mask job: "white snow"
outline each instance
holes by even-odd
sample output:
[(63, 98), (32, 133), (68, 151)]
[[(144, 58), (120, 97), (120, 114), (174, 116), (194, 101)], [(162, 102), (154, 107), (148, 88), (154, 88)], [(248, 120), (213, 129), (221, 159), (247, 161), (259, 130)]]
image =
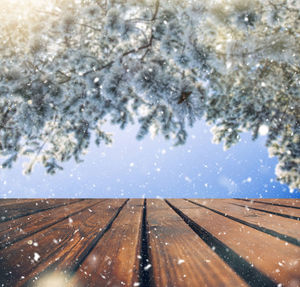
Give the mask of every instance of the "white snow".
[(266, 136), (267, 135), (269, 131), (269, 127), (266, 125), (261, 125), (259, 128), (259, 134), (262, 136)]
[(34, 261), (36, 261), (36, 262), (40, 259), (40, 255), (36, 252), (34, 254)]
[(145, 271), (149, 270), (152, 266), (153, 265), (149, 264), (145, 266), (144, 269)]

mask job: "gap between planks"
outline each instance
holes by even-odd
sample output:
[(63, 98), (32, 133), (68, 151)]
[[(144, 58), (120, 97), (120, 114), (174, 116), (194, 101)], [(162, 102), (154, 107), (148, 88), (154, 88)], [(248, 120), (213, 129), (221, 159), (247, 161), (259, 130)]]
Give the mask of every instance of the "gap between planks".
[(230, 200), (210, 199), (191, 199), (193, 200), (186, 199), (187, 201), (199, 206), (205, 208), (232, 220), (238, 222), (275, 237), (283, 240), (287, 242), (295, 245), (299, 247), (300, 245), (300, 222), (288, 219), (289, 218), (282, 217), (275, 215), (271, 215), (260, 211), (254, 210), (238, 205), (233, 205)]
[(33, 199), (27, 200), (25, 199), (24, 201), (20, 200), (8, 200), (8, 204), (2, 203), (0, 206), (0, 216), (1, 214), (0, 222), (4, 222), (16, 219), (22, 217), (48, 210), (54, 209), (61, 206), (66, 206), (84, 200), (82, 199)]
[(249, 202), (253, 202), (262, 203), (269, 205), (285, 207), (291, 208), (300, 209), (300, 199), (280, 199), (276, 198), (270, 199), (250, 199), (234, 198), (237, 200)]
[(286, 207), (281, 205), (277, 205), (267, 204), (262, 202), (256, 201), (249, 201), (242, 199), (233, 199), (232, 198), (231, 203), (232, 204), (249, 208), (254, 210), (261, 211), (266, 213), (288, 218), (300, 221), (300, 209), (292, 207)]
[[(231, 275), (231, 280), (236, 280), (234, 286), (239, 286), (248, 285), (244, 282), (246, 282), (251, 286), (256, 286), (257, 282), (259, 282), (261, 286), (275, 286), (281, 282), (276, 276), (271, 276), (267, 273), (268, 277), (261, 272), (261, 268), (256, 269), (256, 264), (250, 264), (246, 259), (240, 259), (240, 253), (238, 252), (236, 253), (233, 248), (230, 247), (230, 252), (227, 251), (229, 245), (219, 240), (221, 244), (218, 245), (218, 238), (216, 237), (206, 229), (193, 218), (193, 210), (196, 210), (191, 206), (195, 206), (195, 203), (191, 204), (187, 210), (185, 206), (184, 208), (183, 200), (180, 201), (168, 200), (166, 204), (163, 200), (150, 200), (152, 199), (141, 201), (143, 204), (137, 204), (139, 210), (135, 216), (132, 217), (137, 221), (130, 221), (128, 217), (128, 206), (134, 205), (131, 200), (126, 203), (126, 201), (120, 206), (108, 222), (106, 220), (105, 227), (102, 231), (100, 236), (99, 233), (93, 233), (96, 239), (90, 239), (90, 243), (88, 245), (84, 244), (84, 252), (80, 251), (76, 256), (71, 257), (66, 255), (62, 255), (63, 259), (58, 262), (52, 260), (52, 267), (48, 269), (47, 265), (50, 262), (45, 262), (40, 266), (31, 274), (31, 278), (45, 274), (44, 270), (46, 269), (47, 271), (56, 269), (59, 270), (66, 270), (66, 267), (70, 261), (75, 261), (77, 263), (71, 268), (67, 268), (71, 270), (71, 274), (75, 275), (72, 280), (78, 280), (75, 282), (85, 282), (85, 280), (88, 280), (85, 275), (88, 274), (93, 274), (91, 273), (87, 272), (91, 270), (91, 263), (93, 258), (97, 258), (96, 254), (106, 252), (111, 252), (112, 247), (118, 259), (119, 256), (121, 263), (124, 259), (124, 251), (122, 254), (122, 248), (117, 249), (113, 247), (113, 244), (104, 246), (101, 244), (105, 242), (105, 238), (110, 238), (111, 240), (115, 240), (119, 233), (125, 232), (126, 235), (130, 234), (131, 226), (132, 222), (138, 222), (135, 226), (137, 231), (135, 239), (135, 246), (133, 252), (136, 256), (133, 266), (135, 268), (131, 276), (124, 276), (124, 271), (129, 266), (124, 266), (121, 268), (116, 267), (116, 265), (112, 266), (113, 274), (114, 275), (111, 280), (116, 280), (116, 282), (130, 282), (131, 286), (170, 286), (168, 285), (164, 285), (167, 279), (163, 276), (173, 274), (169, 271), (175, 269), (174, 274), (177, 275), (172, 277), (173, 282), (177, 280), (175, 286), (200, 286), (198, 285), (190, 285), (195, 284), (195, 280), (199, 280), (199, 271), (203, 267), (196, 268), (194, 271), (194, 275), (190, 273), (188, 277), (180, 277), (183, 278), (188, 278), (181, 281), (176, 276), (181, 274), (180, 268), (178, 268), (178, 262), (173, 262), (171, 261), (178, 257), (173, 257), (180, 252), (180, 244), (174, 251), (170, 250), (168, 252), (164, 251), (169, 261), (169, 270), (165, 269), (164, 270), (164, 266), (158, 264), (161, 255), (160, 251), (155, 253), (154, 249), (161, 250), (165, 250), (163, 245), (159, 244), (160, 243), (153, 234), (158, 232), (162, 237), (167, 235), (166, 230), (170, 239), (170, 230), (172, 234), (178, 234), (179, 238), (182, 234), (175, 229), (179, 228), (181, 231), (188, 232), (185, 234), (194, 234), (188, 236), (195, 236), (198, 238), (195, 244), (204, 244), (205, 248), (201, 247), (206, 252), (210, 251), (213, 255), (214, 260), (219, 260), (221, 265), (220, 269), (225, 268), (227, 274)], [(238, 267), (232, 265), (231, 260), (226, 260), (226, 256), (231, 256), (235, 253), (237, 256), (235, 257), (231, 257), (231, 259), (237, 260), (236, 263), (244, 268), (244, 273), (250, 274), (250, 277), (243, 274), (243, 272), (239, 272)], [(222, 278), (217, 275), (214, 279), (210, 278), (209, 280), (225, 280), (222, 286), (233, 286), (231, 281), (230, 285), (227, 277)], [(167, 221), (162, 220), (162, 216), (150, 206), (152, 202), (156, 207), (167, 215), (164, 219), (168, 218)], [(91, 285), (82, 285), (85, 286), (99, 286), (96, 281), (91, 280)], [(177, 225), (170, 229), (169, 228), (173, 225), (167, 222), (169, 221), (172, 223), (173, 218), (178, 218), (174, 221)], [(187, 244), (189, 245), (184, 248), (184, 252), (190, 252), (185, 250), (190, 250), (192, 245)], [(195, 248), (192, 248), (192, 252), (190, 258), (195, 258)], [(212, 244), (219, 247), (214, 252), (211, 250)], [(127, 230), (120, 229), (120, 226), (127, 226)], [(186, 210), (192, 211), (192, 214), (186, 214)], [(212, 283), (212, 284), (208, 286), (218, 286), (219, 284)], [(156, 226), (161, 226), (159, 231), (153, 229), (158, 227)], [(207, 276), (207, 270), (203, 273), (203, 277)], [(181, 244), (185, 247), (185, 241), (183, 240)], [(196, 263), (196, 266), (199, 265), (199, 257)], [(205, 236), (203, 236), (203, 230), (207, 233)], [(81, 258), (77, 262), (76, 260), (77, 256)], [(243, 224), (248, 228), (251, 228), (251, 226), (247, 226), (247, 224)], [(98, 267), (98, 271), (102, 269), (100, 265)], [(180, 267), (184, 267), (184, 264), (180, 264), (179, 263)], [(162, 275), (161, 273), (163, 270), (166, 272)], [(217, 270), (211, 270), (212, 274)], [(102, 274), (106, 279), (108, 278), (106, 275)], [(193, 270), (192, 264), (189, 269)], [(183, 262), (188, 263), (188, 259)], [(240, 275), (238, 277), (235, 272), (236, 272)], [(92, 278), (96, 276), (94, 276), (87, 276)], [(15, 286), (24, 286), (22, 284)], [(127, 221), (127, 225), (123, 223)], [(236, 223), (242, 224), (242, 222), (238, 222)], [(257, 281), (253, 281), (255, 277)], [(225, 217), (223, 212), (222, 217)], [(177, 203), (179, 206), (175, 207)], [(98, 218), (94, 216), (93, 219)], [(53, 228), (55, 224), (50, 227)], [(194, 277), (196, 273), (198, 276)], [(80, 244), (78, 240), (77, 244)], [(135, 258), (132, 255), (131, 258)], [(220, 259), (215, 259), (214, 255), (215, 257)], [(157, 266), (163, 266), (160, 268)], [(220, 273), (224, 274), (224, 271)], [(187, 272), (186, 269), (182, 268)], [(99, 214), (103, 213), (101, 211)], [(160, 222), (160, 225), (157, 223)], [(48, 227), (46, 230), (50, 228)], [(101, 252), (98, 250), (102, 250)], [(234, 273), (232, 269), (235, 271)], [(182, 276), (184, 275), (182, 272)], [(207, 238), (208, 233), (209, 235)], [(99, 275), (98, 278), (99, 281)]]
[(194, 228), (204, 239), (206, 235), (217, 243), (221, 243), (226, 252), (230, 254), (234, 253), (251, 265), (252, 269), (256, 269), (263, 277), (260, 278), (261, 282), (257, 285), (257, 281), (252, 281), (250, 276), (248, 283), (254, 286), (277, 286), (271, 284), (283, 284), (284, 287), (292, 282), (296, 282), (300, 283), (300, 270), (299, 266), (300, 260), (300, 251), (299, 247), (295, 246), (262, 232), (256, 230), (248, 226), (232, 220), (203, 207), (195, 208), (195, 205), (189, 202), (180, 200), (173, 199), (168, 201), (172, 206), (181, 216), (185, 218), (187, 223)]

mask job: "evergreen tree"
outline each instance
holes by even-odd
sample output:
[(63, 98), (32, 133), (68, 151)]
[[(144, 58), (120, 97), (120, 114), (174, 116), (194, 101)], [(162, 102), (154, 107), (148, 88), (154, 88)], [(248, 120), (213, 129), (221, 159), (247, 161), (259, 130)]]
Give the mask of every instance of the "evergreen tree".
[(20, 155), (30, 156), (31, 160), (25, 172), (30, 172), (36, 162), (42, 162), (50, 174), (61, 168), (60, 163), (73, 157), (78, 161), (90, 144), (91, 134), (95, 135), (97, 144), (111, 142), (111, 136), (102, 129), (104, 122), (108, 120), (122, 128), (136, 120), (141, 125), (137, 137), (142, 138), (151, 130), (173, 139), (176, 144), (183, 144), (187, 138), (186, 125), (192, 126), (199, 119), (204, 118), (211, 124), (215, 142), (224, 141), (226, 148), (238, 142), (240, 132), (251, 131), (255, 140), (261, 133), (267, 135), (266, 143), (271, 156), (277, 156), (279, 160), (276, 170), (278, 179), (294, 188), (300, 188), (300, 97), (299, 92), (300, 70), (300, 3), (296, 0), (220, 0), (216, 1), (180, 0), (51, 0), (47, 1), (27, 0), (2, 0), (0, 4), (0, 118), (0, 153), (3, 158), (2, 167), (11, 167)]

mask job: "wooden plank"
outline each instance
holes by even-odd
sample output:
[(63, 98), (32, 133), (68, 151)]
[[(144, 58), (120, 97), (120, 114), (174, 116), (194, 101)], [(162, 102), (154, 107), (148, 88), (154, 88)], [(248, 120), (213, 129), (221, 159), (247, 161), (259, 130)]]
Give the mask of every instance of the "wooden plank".
[(233, 198), (230, 202), (234, 204), (262, 211), (287, 217), (295, 219), (300, 220), (300, 209), (291, 208), (280, 206), (271, 205), (263, 203), (250, 201), (245, 201), (234, 199)]
[(264, 198), (260, 199), (239, 199), (237, 200), (249, 201), (265, 203), (275, 205), (279, 205), (283, 206), (296, 208), (300, 208), (300, 199), (285, 199), (279, 198), (267, 199)]
[(208, 233), (221, 242), (232, 251), (240, 255), (245, 260), (251, 264), (274, 282), (278, 284), (283, 284), (283, 286), (291, 286), (296, 283), (300, 285), (300, 248), (283, 241), (275, 238), (263, 232), (261, 232), (211, 211), (205, 208), (199, 207), (195, 209), (195, 205), (186, 201), (173, 199), (168, 201), (178, 209), (198, 227)]
[(72, 280), (70, 286), (136, 286), (141, 284), (139, 276), (139, 269), (141, 249), (141, 237), (143, 210), (143, 199), (131, 199), (122, 210), (110, 228), (103, 236), (80, 266)]
[(23, 201), (11, 202), (14, 204), (4, 205), (0, 206), (0, 222), (3, 222), (25, 216), (45, 210), (46, 210), (57, 207), (74, 203), (83, 200), (81, 199), (38, 199), (31, 201), (32, 200), (27, 201), (27, 200)]
[(2, 282), (7, 286), (23, 286), (30, 283), (33, 278), (38, 277), (41, 272), (55, 268), (59, 268), (71, 273), (81, 262), (101, 236), (110, 222), (116, 215), (126, 200), (124, 199), (107, 201), (100, 202), (94, 207), (86, 209), (70, 218), (64, 220), (44, 230), (34, 234), (30, 237), (20, 241), (0, 251), (0, 282)]
[(230, 200), (220, 199), (191, 199), (191, 201), (202, 205), (222, 213), (227, 216), (233, 219), (241, 221), (241, 223), (247, 224), (270, 234), (278, 237), (284, 240), (287, 240), (292, 243), (300, 245), (300, 222), (279, 216), (274, 215), (273, 214), (271, 218), (270, 215), (264, 212), (259, 211), (239, 206), (230, 204)]
[(71, 216), (85, 209), (98, 203), (98, 201), (92, 200), (85, 200), (66, 205), (60, 206), (53, 209), (48, 210), (33, 214), (28, 216), (24, 216), (14, 220), (7, 221), (3, 223), (0, 223), (0, 249), (4, 247), (31, 235)]
[(147, 200), (147, 221), (149, 229), (150, 258), (152, 263), (153, 285), (159, 286), (248, 286), (225, 264), (173, 210), (162, 200)]
[(6, 206), (20, 203), (31, 202), (38, 200), (36, 199), (31, 199), (25, 198), (27, 199), (19, 198), (9, 198), (5, 199), (0, 199), (0, 206)]

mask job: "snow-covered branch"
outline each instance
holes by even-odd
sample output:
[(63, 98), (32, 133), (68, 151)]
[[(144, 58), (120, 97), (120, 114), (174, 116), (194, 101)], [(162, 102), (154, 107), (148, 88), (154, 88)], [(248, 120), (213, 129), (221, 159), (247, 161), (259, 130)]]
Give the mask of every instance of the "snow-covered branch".
[(246, 130), (251, 131), (254, 139), (261, 135), (267, 135), (266, 143), (271, 155), (277, 156), (279, 160), (276, 172), (279, 179), (294, 188), (300, 188), (300, 130), (299, 121), (300, 107), (299, 86), (300, 80), (299, 1), (284, 1), (234, 0), (214, 1), (120, 0), (116, 1), (98, 0), (50, 0), (45, 4), (32, 0), (13, 1), (2, 0), (0, 4), (0, 48), (0, 154), (4, 158), (2, 166), (9, 167), (21, 155), (29, 156), (43, 163), (51, 174), (61, 167), (59, 163), (74, 157), (78, 162), (90, 143), (91, 136), (95, 134), (97, 143), (111, 143), (111, 136), (102, 130), (105, 120), (124, 128), (127, 124), (135, 122), (140, 123), (139, 139), (146, 135), (150, 130), (161, 133), (167, 138), (173, 138), (175, 143), (183, 144), (187, 136), (185, 127), (202, 118), (213, 124), (214, 142), (224, 141), (226, 148), (239, 141), (239, 134)]

